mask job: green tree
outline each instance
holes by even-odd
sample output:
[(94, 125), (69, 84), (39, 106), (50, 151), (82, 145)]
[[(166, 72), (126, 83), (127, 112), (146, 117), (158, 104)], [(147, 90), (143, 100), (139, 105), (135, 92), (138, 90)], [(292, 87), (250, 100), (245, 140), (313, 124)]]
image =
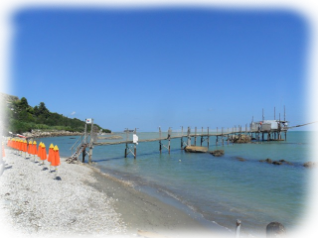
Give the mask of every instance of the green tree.
[(39, 114), (43, 115), (46, 119), (48, 117), (50, 113), (48, 109), (46, 107), (44, 102), (40, 102), (38, 109), (39, 110)]
[(29, 105), (27, 99), (24, 97), (22, 97), (20, 101), (18, 103), (18, 107), (20, 111), (26, 111), (29, 107)]
[(40, 113), (39, 108), (40, 107), (36, 106), (33, 108), (34, 114), (35, 116), (39, 116)]

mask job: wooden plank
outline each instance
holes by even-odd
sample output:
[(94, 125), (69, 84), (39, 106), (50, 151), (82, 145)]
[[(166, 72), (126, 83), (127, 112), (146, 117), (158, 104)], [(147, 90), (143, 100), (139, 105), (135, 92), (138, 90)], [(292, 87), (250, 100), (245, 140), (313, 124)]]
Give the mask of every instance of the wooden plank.
[(170, 236), (166, 236), (155, 233), (148, 231), (138, 230), (137, 233), (138, 236), (142, 236), (148, 238), (173, 238)]

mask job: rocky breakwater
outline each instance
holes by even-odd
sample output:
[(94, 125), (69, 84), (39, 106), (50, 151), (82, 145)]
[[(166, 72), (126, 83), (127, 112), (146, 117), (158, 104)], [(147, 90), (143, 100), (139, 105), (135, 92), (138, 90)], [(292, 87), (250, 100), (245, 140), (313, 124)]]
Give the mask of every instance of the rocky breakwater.
[(21, 135), (28, 137), (26, 138), (33, 138), (50, 137), (67, 136), (83, 135), (83, 133), (79, 132), (71, 132), (62, 130), (60, 131), (34, 131), (34, 130), (31, 132), (26, 132)]

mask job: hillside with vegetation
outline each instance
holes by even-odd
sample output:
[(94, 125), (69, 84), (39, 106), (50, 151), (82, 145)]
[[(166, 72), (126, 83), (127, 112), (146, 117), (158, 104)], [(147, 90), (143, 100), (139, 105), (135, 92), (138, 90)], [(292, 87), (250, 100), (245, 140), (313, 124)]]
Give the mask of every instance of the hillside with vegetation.
[[(39, 105), (33, 107), (29, 105), (27, 99), (23, 96), (20, 100), (16, 97), (8, 95), (4, 103), (4, 111), (3, 111), (6, 116), (6, 122), (8, 130), (14, 133), (18, 133), (31, 132), (35, 130), (48, 131), (59, 131), (80, 132), (84, 132), (85, 125), (85, 121), (80, 120), (76, 118), (69, 118), (61, 114), (54, 112), (50, 112), (48, 108), (46, 107), (44, 102), (40, 102)], [(110, 133), (110, 130), (101, 128), (98, 124), (94, 124), (94, 127), (100, 131), (106, 133)], [(90, 132), (90, 124), (88, 124), (87, 131)]]

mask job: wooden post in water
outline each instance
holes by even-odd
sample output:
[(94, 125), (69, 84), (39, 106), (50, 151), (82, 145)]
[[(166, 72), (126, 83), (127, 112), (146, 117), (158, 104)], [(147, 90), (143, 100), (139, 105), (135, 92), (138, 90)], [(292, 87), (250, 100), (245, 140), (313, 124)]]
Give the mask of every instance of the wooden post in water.
[(266, 238), (279, 237), (286, 237), (286, 230), (284, 226), (280, 223), (278, 222), (270, 222), (266, 227)]
[(191, 136), (190, 135), (191, 131), (190, 127), (188, 127), (187, 136), (188, 137), (187, 146), (191, 146)]
[(201, 147), (203, 143), (203, 135), (202, 137), (203, 133), (203, 128), (202, 126), (201, 137)]
[(160, 138), (159, 143), (159, 147), (160, 155), (162, 153), (162, 149), (161, 136), (161, 129), (159, 126), (159, 138)]
[[(286, 115), (285, 104), (284, 107), (284, 120), (286, 123)], [(287, 141), (287, 132), (285, 129), (285, 141)]]
[(84, 137), (82, 142), (82, 146), (86, 146), (83, 148), (82, 155), (82, 163), (85, 163), (86, 150), (87, 140), (87, 127), (86, 118), (85, 120), (85, 124), (84, 133)]
[(216, 140), (216, 145), (218, 145), (218, 127), (217, 127)]
[[(134, 143), (134, 159), (136, 159), (136, 143)], [(136, 132), (137, 128), (136, 127), (134, 133), (136, 136)]]
[(168, 152), (170, 155), (170, 144), (171, 136), (172, 132), (171, 127), (169, 127), (168, 134)]
[(128, 152), (128, 142), (127, 144), (129, 137), (129, 129), (127, 128), (125, 128), (126, 135), (126, 139), (125, 154), (125, 158), (127, 158)]
[(209, 127), (207, 127), (207, 136), (208, 134), (207, 139), (207, 146), (209, 149)]
[(181, 126), (181, 151), (183, 148), (183, 126)]
[(223, 126), (222, 128), (222, 145), (224, 145), (224, 141), (223, 130)]
[(83, 144), (87, 144), (87, 127), (86, 118), (85, 120), (85, 124), (84, 135), (84, 139), (82, 144), (85, 143)]
[(91, 124), (91, 130), (90, 137), (89, 152), (89, 163), (93, 162), (92, 161), (93, 145), (93, 131), (94, 123), (94, 119), (92, 119)]
[(230, 142), (230, 128), (228, 128), (228, 133), (229, 133), (227, 138), (228, 140), (228, 145)]

